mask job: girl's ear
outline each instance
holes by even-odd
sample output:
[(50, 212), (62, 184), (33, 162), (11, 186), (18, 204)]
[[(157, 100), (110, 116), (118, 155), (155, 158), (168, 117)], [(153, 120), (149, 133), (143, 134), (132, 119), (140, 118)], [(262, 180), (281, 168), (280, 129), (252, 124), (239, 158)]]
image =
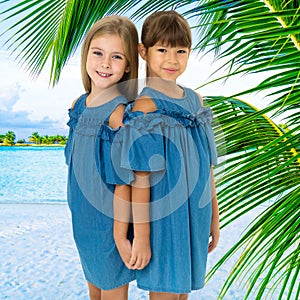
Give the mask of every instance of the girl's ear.
[(130, 71), (130, 67), (128, 63), (127, 67), (126, 67), (124, 72), (127, 73), (131, 72)]
[(147, 58), (147, 50), (145, 46), (141, 43), (139, 43), (138, 46), (138, 51), (143, 60), (146, 60)]

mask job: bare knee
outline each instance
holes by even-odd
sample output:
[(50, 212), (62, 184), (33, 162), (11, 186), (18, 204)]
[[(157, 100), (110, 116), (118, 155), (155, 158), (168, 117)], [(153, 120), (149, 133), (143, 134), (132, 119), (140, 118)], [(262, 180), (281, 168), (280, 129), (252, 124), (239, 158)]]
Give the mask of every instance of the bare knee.
[(101, 289), (100, 289), (94, 285), (89, 282), (88, 283), (89, 294), (90, 300), (101, 300)]
[(180, 300), (188, 300), (188, 294), (180, 294), (179, 299)]
[(102, 290), (101, 293), (101, 300), (128, 300), (128, 284), (125, 285), (120, 287), (112, 290)]
[(170, 293), (166, 293), (150, 292), (150, 296), (149, 299), (152, 300), (186, 300), (189, 298), (184, 298), (185, 294), (178, 294)]

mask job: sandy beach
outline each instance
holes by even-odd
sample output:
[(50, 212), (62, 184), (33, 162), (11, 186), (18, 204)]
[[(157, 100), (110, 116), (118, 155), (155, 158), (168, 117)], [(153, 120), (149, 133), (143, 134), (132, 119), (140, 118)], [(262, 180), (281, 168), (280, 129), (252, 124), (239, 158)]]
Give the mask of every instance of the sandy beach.
[[(67, 204), (0, 204), (0, 246), (1, 250), (0, 263), (1, 267), (0, 276), (0, 299), (29, 300), (38, 299), (53, 300), (80, 299), (84, 300), (88, 299), (88, 292), (72, 236), (70, 216)], [(218, 249), (208, 257), (208, 269), (212, 266), (238, 238), (247, 221), (243, 217), (243, 221), (239, 221), (222, 231), (222, 237)], [(216, 300), (218, 292), (232, 265), (228, 262), (202, 290), (191, 293), (189, 300)], [(148, 299), (147, 292), (137, 289), (135, 282), (131, 282), (129, 293), (129, 300), (139, 300)], [(242, 299), (243, 289), (236, 286), (225, 299), (231, 300)]]

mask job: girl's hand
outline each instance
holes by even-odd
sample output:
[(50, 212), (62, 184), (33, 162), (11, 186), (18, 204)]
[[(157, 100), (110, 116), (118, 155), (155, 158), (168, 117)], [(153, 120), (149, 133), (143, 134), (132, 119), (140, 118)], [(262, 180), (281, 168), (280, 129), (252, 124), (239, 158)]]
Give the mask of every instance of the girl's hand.
[(208, 249), (208, 253), (210, 253), (217, 247), (220, 237), (219, 220), (214, 220), (214, 218), (213, 217), (211, 224), (210, 232), (211, 236), (211, 241), (209, 243)]
[(139, 238), (135, 237), (133, 241), (132, 247), (131, 258), (129, 264), (131, 267), (131, 269), (135, 269), (140, 270), (147, 266), (149, 264), (151, 257), (151, 251), (150, 242), (149, 238)]
[(131, 257), (132, 248), (131, 244), (129, 240), (125, 238), (121, 238), (123, 239), (115, 239), (115, 241), (117, 248), (122, 260), (128, 269), (131, 269), (131, 265), (129, 264)]

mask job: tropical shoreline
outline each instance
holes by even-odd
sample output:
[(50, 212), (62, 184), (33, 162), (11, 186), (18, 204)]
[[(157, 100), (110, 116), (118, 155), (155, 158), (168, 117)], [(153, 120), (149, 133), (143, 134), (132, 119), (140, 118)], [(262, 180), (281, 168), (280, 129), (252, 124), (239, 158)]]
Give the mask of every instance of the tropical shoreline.
[(7, 144), (0, 143), (0, 147), (65, 147), (65, 144), (35, 144), (27, 143), (21, 144), (23, 143), (17, 143), (13, 145), (5, 145)]

